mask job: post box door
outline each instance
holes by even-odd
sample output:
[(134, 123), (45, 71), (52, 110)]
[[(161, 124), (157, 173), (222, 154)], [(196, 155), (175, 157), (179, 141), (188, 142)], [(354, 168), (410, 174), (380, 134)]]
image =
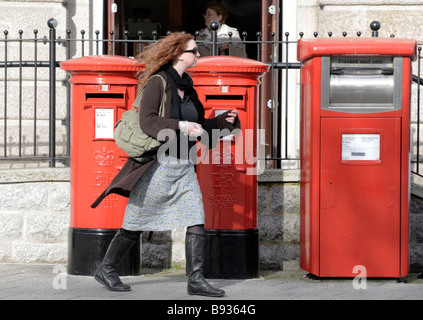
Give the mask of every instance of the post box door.
[(320, 222), (320, 276), (354, 276), (353, 268), (358, 265), (366, 267), (368, 277), (376, 276), (382, 277), (400, 273), (400, 196), (401, 182), (400, 178), (401, 156), (401, 118), (363, 118), (357, 119), (345, 118), (337, 119), (323, 118), (321, 122), (321, 172), (320, 187), (321, 191), (320, 204), (321, 209)]
[(240, 230), (256, 228), (255, 209), (257, 205), (256, 194), (256, 186), (257, 180), (255, 175), (248, 175), (246, 164), (238, 164), (234, 163), (235, 147), (235, 141), (220, 141), (220, 153), (217, 149), (209, 150), (207, 155), (210, 164), (202, 165), (197, 166), (197, 170), (203, 195), (203, 200), (206, 213), (205, 220), (205, 229), (211, 229)]
[(109, 184), (126, 162), (128, 156), (118, 148), (113, 138), (114, 124), (128, 108), (129, 102), (134, 100), (135, 86), (119, 85), (110, 86), (106, 92), (103, 85), (95, 84), (95, 85), (74, 86), (75, 96), (75, 105), (72, 111), (72, 118), (75, 125), (72, 131), (72, 175), (71, 179), (72, 189), (72, 211), (80, 213), (71, 215), (71, 226), (77, 228), (89, 228), (116, 229), (121, 226), (127, 199), (118, 195), (113, 194), (108, 197), (94, 210), (89, 207)]
[[(197, 171), (203, 195), (203, 200), (206, 213), (205, 224), (205, 229), (223, 229), (228, 230), (257, 228), (256, 218), (257, 196), (256, 198), (257, 176), (248, 173), (253, 165), (250, 158), (256, 157), (256, 137), (249, 131), (249, 141), (245, 134), (242, 140), (237, 140), (237, 137), (229, 136), (220, 140), (218, 147), (209, 151), (202, 156), (208, 157), (207, 164), (203, 165), (204, 160), (200, 159)], [(212, 118), (228, 110), (237, 109), (244, 133), (249, 129), (255, 129), (255, 108), (246, 108), (251, 102), (249, 98), (250, 93), (246, 87), (224, 87), (207, 87), (205, 91), (198, 89), (199, 96), (205, 107), (205, 118)], [(243, 156), (236, 155), (236, 147), (238, 143), (242, 143)]]

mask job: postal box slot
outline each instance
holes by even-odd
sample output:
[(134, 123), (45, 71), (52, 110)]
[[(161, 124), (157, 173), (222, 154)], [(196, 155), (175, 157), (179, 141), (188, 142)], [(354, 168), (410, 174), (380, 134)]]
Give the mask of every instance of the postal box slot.
[(124, 99), (124, 94), (122, 93), (86, 93), (86, 100), (87, 102), (96, 100), (101, 99), (112, 99), (116, 100), (120, 99)]
[(226, 106), (229, 104), (233, 105), (234, 107), (243, 108), (245, 107), (246, 100), (245, 95), (215, 95), (211, 94), (213, 95), (207, 95), (205, 96), (205, 100), (206, 104), (211, 105), (222, 106)]
[(244, 101), (244, 96), (242, 95), (208, 95), (206, 96), (206, 100), (207, 102), (220, 101), (225, 101), (229, 100), (234, 101)]

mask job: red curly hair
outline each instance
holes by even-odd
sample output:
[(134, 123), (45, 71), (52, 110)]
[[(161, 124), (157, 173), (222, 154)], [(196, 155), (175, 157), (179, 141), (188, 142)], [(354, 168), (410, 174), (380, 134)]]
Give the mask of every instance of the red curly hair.
[(139, 58), (138, 57), (140, 63), (145, 65), (144, 69), (140, 71), (137, 75), (140, 79), (139, 88), (143, 88), (143, 87), (151, 76), (170, 63), (176, 58), (183, 53), (186, 48), (189, 41), (194, 40), (194, 36), (188, 33), (174, 32), (167, 36), (158, 40), (153, 44), (144, 48)]

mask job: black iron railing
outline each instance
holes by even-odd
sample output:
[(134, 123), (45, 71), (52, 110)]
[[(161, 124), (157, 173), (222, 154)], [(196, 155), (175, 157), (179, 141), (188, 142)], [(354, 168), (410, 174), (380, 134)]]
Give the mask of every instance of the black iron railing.
[[(131, 47), (138, 46), (137, 51), (141, 51), (144, 46), (155, 42), (158, 38), (157, 32), (153, 32), (149, 39), (143, 38), (143, 31), (138, 31), (138, 39), (128, 39), (129, 32), (124, 32), (124, 39), (116, 39), (112, 31), (107, 38), (102, 39), (97, 31), (94, 39), (85, 39), (85, 31), (81, 31), (79, 37), (75, 36), (68, 29), (64, 37), (56, 36), (57, 21), (51, 18), (47, 23), (50, 30), (49, 36), (39, 37), (38, 31), (34, 30), (31, 38), (23, 38), (23, 31), (19, 31), (19, 38), (11, 38), (8, 31), (4, 31), (4, 38), (0, 40), (0, 50), (4, 55), (0, 62), (0, 78), (3, 70), (3, 91), (0, 87), (0, 98), (3, 102), (3, 107), (0, 113), (2, 138), (0, 142), (1, 149), (0, 160), (47, 161), (51, 167), (56, 166), (56, 161), (68, 164), (70, 155), (70, 91), (68, 81), (63, 81), (67, 87), (67, 107), (59, 113), (66, 114), (58, 119), (57, 112), (57, 88), (62, 85), (60, 80), (56, 78), (60, 61), (57, 57), (58, 52), (67, 59), (88, 55), (109, 54), (121, 54), (129, 57), (134, 51)], [(268, 99), (269, 103), (270, 123), (270, 145), (267, 158), (275, 161), (277, 167), (281, 160), (299, 159), (297, 155), (292, 156), (288, 155), (288, 140), (285, 136), (285, 153), (278, 146), (277, 137), (273, 132), (275, 123), (281, 125), (281, 120), (274, 120), (282, 113), (279, 106), (282, 105), (278, 90), (274, 85), (274, 81), (279, 77), (277, 70), (286, 70), (299, 69), (300, 65), (296, 62), (281, 61), (277, 55), (280, 50), (274, 50), (275, 47), (282, 48), (295, 45), (297, 41), (289, 41), (288, 36), (285, 41), (276, 41), (274, 32), (270, 36), (271, 41), (263, 41), (259, 31), (256, 35), (256, 40), (249, 40), (245, 32), (241, 34), (242, 39), (228, 39), (230, 54), (232, 46), (241, 43), (243, 48), (243, 56), (247, 55), (247, 48), (254, 46), (253, 53), (254, 59), (260, 59), (263, 47), (268, 46), (272, 54), (268, 62), (271, 68)], [(214, 41), (206, 40), (197, 42), (205, 42), (212, 47), (212, 53), (225, 43), (216, 38), (216, 32), (212, 32)], [(48, 100), (44, 92), (40, 92), (40, 83), (48, 83)], [(58, 142), (57, 135), (58, 123), (64, 133)], [(25, 58), (23, 52), (24, 47), (26, 52), (32, 51), (31, 59)], [(48, 123), (48, 135), (40, 128)], [(28, 80), (28, 73), (32, 73), (33, 77)], [(17, 86), (13, 91), (9, 89), (12, 85)], [(288, 114), (285, 113), (285, 124), (288, 120)], [(48, 54), (42, 49), (48, 46)], [(48, 76), (42, 71), (48, 69)], [(27, 115), (30, 109), (33, 116)], [(79, 51), (79, 55), (71, 54)], [(25, 81), (26, 89), (22, 86)], [(11, 70), (18, 71), (12, 74)], [(29, 130), (29, 122), (32, 128)], [(44, 117), (39, 116), (44, 113)]]
[[(136, 51), (140, 52), (144, 46), (155, 42), (159, 36), (157, 32), (153, 32), (151, 37), (147, 39), (141, 30), (137, 39), (129, 39), (129, 32), (124, 32), (124, 39), (117, 39), (112, 32), (103, 39), (97, 30), (93, 39), (85, 39), (85, 31), (80, 31), (80, 36), (74, 35), (67, 29), (65, 37), (56, 36), (57, 21), (51, 18), (48, 22), (49, 36), (39, 37), (37, 29), (33, 31), (31, 38), (23, 38), (23, 32), (19, 31), (18, 37), (11, 38), (8, 31), (4, 31), (4, 37), (0, 41), (0, 86), (0, 102), (4, 102), (0, 109), (0, 161), (47, 161), (50, 167), (55, 167), (57, 161), (65, 165), (69, 165), (70, 155), (70, 90), (66, 75), (62, 74), (57, 78), (60, 60), (65, 60), (79, 56), (106, 54), (119, 54), (127, 56), (133, 55), (134, 47), (138, 46)], [(297, 83), (290, 82), (289, 75), (293, 72), (299, 72), (300, 65), (289, 49), (296, 48), (297, 38), (286, 32), (281, 39), (276, 39), (275, 33), (271, 33), (264, 41), (261, 32), (256, 32), (254, 41), (245, 33), (241, 33), (241, 39), (218, 40), (213, 30), (211, 40), (196, 40), (211, 46), (212, 55), (225, 43), (229, 43), (229, 54), (233, 45), (242, 44), (244, 57), (250, 52), (249, 57), (269, 64), (270, 70), (261, 88), (260, 115), (269, 119), (261, 119), (261, 127), (269, 131), (266, 139), (267, 147), (265, 156), (268, 166), (279, 169), (286, 161), (299, 162), (299, 130), (290, 128), (290, 124), (295, 118), (289, 105), (290, 95), (295, 94)], [(421, 175), (420, 136), (420, 85), (413, 89), (416, 96), (416, 102), (412, 107), (416, 117), (413, 124), (415, 132), (412, 143), (413, 165), (412, 172)], [(421, 56), (420, 47), (416, 73), (413, 78), (415, 82), (423, 85), (423, 80), (420, 76)], [(65, 93), (66, 99), (60, 94), (62, 100), (58, 107), (57, 98), (58, 89)], [(41, 90), (48, 82), (48, 92)], [(300, 106), (298, 101), (294, 109), (299, 110)], [(67, 106), (62, 106), (63, 100)], [(300, 33), (301, 38), (305, 35)]]

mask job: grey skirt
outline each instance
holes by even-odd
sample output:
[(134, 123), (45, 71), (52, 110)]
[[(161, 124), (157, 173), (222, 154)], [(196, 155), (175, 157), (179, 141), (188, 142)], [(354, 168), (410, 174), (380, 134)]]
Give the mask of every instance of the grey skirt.
[(191, 162), (185, 163), (175, 158), (163, 156), (150, 167), (143, 175), (131, 191), (129, 200), (126, 209), (122, 228), (133, 231), (161, 231), (172, 230), (200, 224), (204, 224), (204, 210), (201, 192), (195, 171), (194, 166)]

